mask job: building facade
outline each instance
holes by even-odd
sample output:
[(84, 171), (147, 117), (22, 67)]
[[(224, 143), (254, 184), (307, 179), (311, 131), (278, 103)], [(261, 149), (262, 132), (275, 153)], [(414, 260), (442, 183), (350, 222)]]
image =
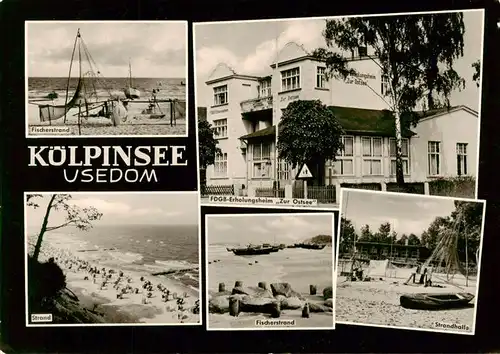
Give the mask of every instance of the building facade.
[[(332, 110), (346, 132), (343, 138), (344, 148), (335, 162), (327, 161), (315, 179), (320, 186), (337, 185), (344, 183), (395, 183), (395, 137), (394, 119), (387, 114), (387, 105), (382, 98), (387, 88), (387, 81), (381, 74), (381, 70), (373, 56), (364, 48), (350, 58), (349, 66), (355, 69), (358, 75), (344, 79), (325, 79), (326, 63), (317, 60), (301, 46), (295, 43), (289, 43), (278, 53), (275, 63), (270, 63), (269, 74), (261, 77), (239, 74), (225, 64), (219, 64), (214, 70), (206, 83), (213, 93), (213, 103), (207, 112), (207, 119), (216, 130), (216, 134), (222, 154), (217, 156), (215, 164), (207, 169), (207, 185), (233, 185), (244, 194), (253, 189), (292, 185), (297, 171), (276, 158), (276, 129), (288, 104), (297, 100), (320, 100)], [(422, 113), (418, 126), (403, 130), (403, 143), (402, 147), (404, 175), (407, 182), (423, 182), (438, 178), (460, 176), (475, 176), (477, 172), (478, 141), (479, 121), (477, 112), (464, 106)]]

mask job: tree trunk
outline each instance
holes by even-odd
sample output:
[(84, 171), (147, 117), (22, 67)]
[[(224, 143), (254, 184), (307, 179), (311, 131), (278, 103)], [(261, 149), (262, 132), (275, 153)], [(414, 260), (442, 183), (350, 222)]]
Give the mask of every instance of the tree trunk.
[(396, 181), (399, 187), (403, 187), (405, 183), (404, 180), (403, 166), (402, 155), (402, 142), (401, 121), (401, 117), (400, 112), (396, 111), (395, 114), (395, 122), (396, 144)]
[(53, 194), (51, 198), (47, 207), (46, 211), (41, 228), (41, 229), (38, 236), (37, 242), (35, 246), (33, 257), (33, 261), (37, 261), (40, 251), (43, 239), (43, 237), (46, 231), (49, 218), (53, 203), (56, 196), (56, 194)]

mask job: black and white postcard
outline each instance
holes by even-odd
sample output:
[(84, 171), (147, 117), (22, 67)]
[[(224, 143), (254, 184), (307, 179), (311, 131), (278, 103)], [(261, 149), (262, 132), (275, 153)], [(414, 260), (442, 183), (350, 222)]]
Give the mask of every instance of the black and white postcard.
[(213, 138), (202, 141), (215, 157), (201, 163), (202, 203), (258, 204), (288, 206), (338, 207), (342, 187), (470, 198), (476, 198), (478, 169), (484, 10), (467, 10), (459, 12), (442, 12), (387, 14), (363, 16), (308, 18), (195, 24), (197, 106), (203, 108), (197, 119), (205, 121), (204, 132), (212, 128)]
[(205, 216), (207, 290), (208, 330), (334, 329), (335, 305), (334, 261), (337, 239), (334, 234), (335, 219), (334, 214), (325, 212), (304, 214), (294, 213), (272, 214), (222, 214)]
[(187, 136), (187, 21), (166, 21), (134, 22), (110, 21), (106, 22), (90, 21), (27, 21), (25, 25), (26, 33), (26, 137), (38, 137), (85, 136), (89, 137), (114, 136)]
[(27, 326), (142, 325), (196, 325), (201, 323), (199, 271), (200, 258), (199, 249), (199, 216), (196, 210), (198, 202), (197, 193), (43, 193), (25, 193), (26, 273), (26, 286)]
[(475, 330), (485, 210), (485, 201), (443, 197), (419, 196), (407, 194), (343, 189), (342, 194), (337, 292), (337, 321), (344, 323), (474, 335)]

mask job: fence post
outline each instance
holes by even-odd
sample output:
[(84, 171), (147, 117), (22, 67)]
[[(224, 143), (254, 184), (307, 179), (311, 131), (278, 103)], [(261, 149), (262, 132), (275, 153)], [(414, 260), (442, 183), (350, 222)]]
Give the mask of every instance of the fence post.
[(341, 185), (340, 183), (336, 183), (335, 185), (336, 201), (337, 204), (340, 203), (341, 193)]
[(285, 192), (285, 198), (291, 198), (289, 199), (293, 198), (293, 186), (290, 184), (288, 184), (284, 186)]
[(248, 197), (255, 197), (256, 195), (255, 187), (251, 185), (249, 185), (247, 189), (248, 191)]
[(239, 183), (234, 183), (233, 186), (233, 195), (238, 196), (240, 196), (241, 190), (241, 184)]
[(429, 182), (425, 181), (427, 182), (424, 182), (424, 195), (430, 195), (430, 189)]

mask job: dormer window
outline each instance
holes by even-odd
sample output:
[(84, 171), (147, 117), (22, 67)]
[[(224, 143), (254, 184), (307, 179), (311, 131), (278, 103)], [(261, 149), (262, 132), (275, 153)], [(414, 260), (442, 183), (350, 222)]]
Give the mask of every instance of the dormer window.
[(223, 105), (228, 103), (228, 98), (227, 85), (221, 85), (223, 86), (214, 87), (214, 106), (216, 106)]

